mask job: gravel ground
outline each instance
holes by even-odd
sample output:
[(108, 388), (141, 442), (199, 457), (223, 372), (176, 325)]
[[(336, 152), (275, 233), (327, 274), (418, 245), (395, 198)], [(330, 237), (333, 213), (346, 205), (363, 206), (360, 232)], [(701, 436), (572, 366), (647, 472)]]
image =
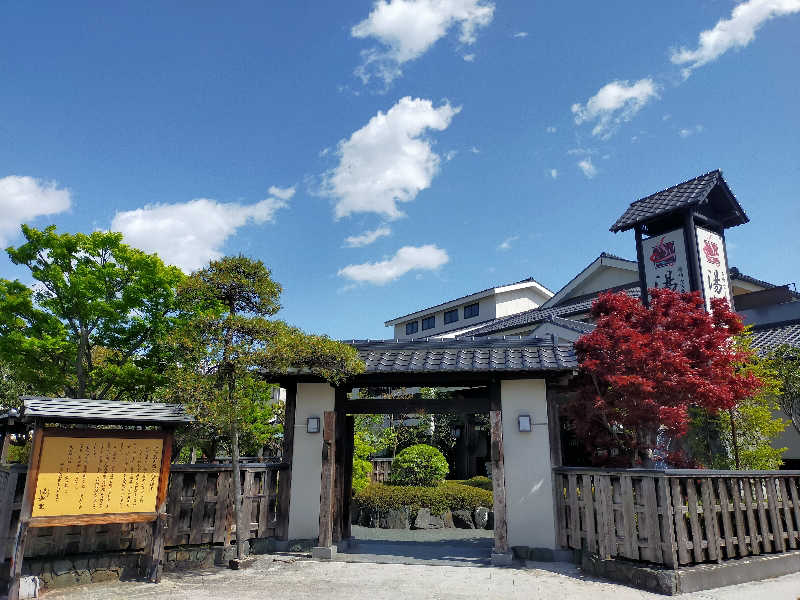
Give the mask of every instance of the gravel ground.
[[(233, 571), (225, 569), (167, 574), (159, 585), (134, 582), (120, 582), (71, 587), (45, 594), (44, 600), (111, 600), (122, 599), (143, 600), (158, 599), (181, 600), (259, 600), (270, 597), (297, 600), (322, 598), (326, 600), (467, 599), (497, 600), (520, 599), (662, 600), (666, 597), (584, 577), (573, 565), (558, 563), (528, 563), (528, 568), (498, 568), (332, 562), (317, 562), (284, 555), (275, 558), (263, 556), (249, 570)], [(797, 600), (800, 593), (800, 573), (785, 577), (680, 596), (685, 600)]]

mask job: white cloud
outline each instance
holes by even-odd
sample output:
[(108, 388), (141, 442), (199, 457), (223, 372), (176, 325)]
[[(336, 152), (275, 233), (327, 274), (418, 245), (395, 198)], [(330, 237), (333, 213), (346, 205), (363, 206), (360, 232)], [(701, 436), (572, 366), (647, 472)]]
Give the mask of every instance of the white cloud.
[(554, 126), (549, 126), (546, 128), (546, 132), (549, 133), (555, 133), (557, 130), (558, 129)]
[(447, 152), (446, 152), (444, 156), (445, 161), (449, 162), (457, 156), (458, 152), (457, 150), (451, 150)]
[(522, 31), (521, 31), (514, 34), (513, 35), (514, 38), (524, 38), (528, 36), (528, 32)]
[(696, 133), (702, 132), (704, 128), (703, 125), (698, 124), (693, 128), (684, 128), (680, 129), (678, 133), (681, 138), (686, 138)]
[[(148, 252), (156, 252), (166, 263), (176, 265), (187, 273), (206, 266), (207, 262), (222, 257), (221, 248), (227, 239), (235, 233), (237, 229), (249, 223), (260, 224), (274, 221), (275, 211), (288, 205), (283, 198), (270, 197), (255, 204), (221, 203), (211, 199), (195, 199), (184, 203), (147, 205), (143, 208), (115, 213), (111, 226), (112, 230), (122, 232), (126, 242)], [(286, 190), (281, 191), (290, 196)]]
[(502, 242), (498, 245), (497, 249), (503, 251), (510, 250), (513, 242), (519, 239), (519, 236), (512, 236), (507, 238)]
[(437, 41), (448, 34), (452, 27), (460, 27), (459, 41), (464, 45), (475, 44), (477, 29), (490, 25), (494, 14), (494, 3), (485, 0), (377, 0), (367, 18), (355, 25), (351, 30), (351, 36), (358, 38), (375, 38), (383, 47), (362, 51), (363, 64), (356, 69), (356, 74), (366, 83), (375, 74), (388, 83), (402, 74), (402, 65), (421, 56)]
[(480, 153), (480, 149), (478, 147), (474, 146), (473, 145), (470, 149), (470, 153), (471, 152), (474, 154), (478, 154)]
[(269, 194), (273, 196), (282, 200), (290, 200), (295, 194), (295, 186), (285, 188), (281, 188), (276, 186), (271, 186), (268, 190)]
[(338, 275), (359, 283), (369, 283), (377, 285), (383, 285), (397, 279), (412, 270), (435, 270), (449, 262), (449, 257), (446, 251), (434, 245), (424, 245), (419, 247), (407, 246), (400, 248), (392, 257), (382, 261), (348, 265), (338, 271)]
[(367, 231), (362, 234), (354, 236), (350, 236), (345, 239), (345, 245), (349, 247), (362, 247), (371, 244), (380, 238), (391, 234), (391, 229), (386, 226), (381, 226), (373, 230)]
[(594, 166), (590, 157), (588, 157), (576, 163), (586, 177), (591, 179), (598, 173), (597, 168)]
[(469, 62), (474, 62), (475, 58), (476, 55), (473, 53), (469, 53), (471, 54), (467, 54), (462, 57), (464, 61)]
[(423, 136), (429, 130), (443, 131), (461, 109), (446, 103), (436, 109), (430, 100), (401, 98), (386, 114), (380, 111), (363, 127), (352, 134), (350, 138), (339, 142), (336, 152), (339, 157), (339, 165), (324, 175), (322, 187), (323, 193), (336, 199), (335, 214), (337, 219), (357, 212), (374, 212), (393, 220), (404, 215), (397, 204), (414, 200), (420, 191), (428, 188), (439, 168), (440, 158), (432, 149), (431, 142)]
[(715, 60), (730, 49), (746, 47), (755, 37), (756, 31), (767, 21), (777, 17), (800, 12), (800, 0), (749, 0), (735, 6), (729, 19), (720, 19), (713, 28), (700, 33), (698, 47), (694, 49), (681, 48), (673, 51), (670, 59), (674, 64), (688, 65), (683, 71), (685, 77), (693, 70)]
[(549, 174), (550, 175), (552, 179), (556, 179), (558, 177), (558, 173), (557, 169), (550, 169)]
[(51, 215), (63, 212), (69, 209), (71, 205), (71, 192), (67, 189), (58, 187), (57, 182), (47, 182), (27, 176), (10, 175), (0, 179), (0, 245), (4, 246), (10, 242), (19, 231), (20, 225), (33, 220), (41, 216)]
[(627, 81), (616, 80), (605, 85), (583, 105), (576, 103), (570, 108), (575, 115), (575, 123), (579, 124), (589, 121), (597, 121), (591, 133), (606, 140), (612, 135), (620, 123), (628, 121), (637, 113), (651, 100), (657, 97), (657, 86), (651, 78), (644, 78), (631, 84)]

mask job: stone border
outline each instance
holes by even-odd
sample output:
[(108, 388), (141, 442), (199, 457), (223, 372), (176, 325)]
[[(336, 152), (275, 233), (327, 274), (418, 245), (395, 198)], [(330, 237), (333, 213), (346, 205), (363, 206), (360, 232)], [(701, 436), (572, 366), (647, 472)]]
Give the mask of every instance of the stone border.
[(684, 567), (674, 570), (647, 564), (617, 559), (602, 560), (599, 556), (576, 550), (576, 561), (587, 574), (601, 577), (637, 588), (666, 595), (674, 595), (705, 590), (766, 579), (794, 573), (800, 571), (800, 550), (780, 554), (764, 555), (724, 561), (716, 564), (706, 564)]
[(397, 529), (436, 529), (449, 528), (472, 529), (494, 529), (494, 512), (490, 509), (483, 507), (478, 507), (473, 510), (449, 510), (441, 514), (433, 514), (429, 508), (421, 508), (414, 512), (411, 506), (403, 506), (397, 509), (380, 510), (360, 507), (354, 502), (351, 509), (351, 523), (370, 528)]

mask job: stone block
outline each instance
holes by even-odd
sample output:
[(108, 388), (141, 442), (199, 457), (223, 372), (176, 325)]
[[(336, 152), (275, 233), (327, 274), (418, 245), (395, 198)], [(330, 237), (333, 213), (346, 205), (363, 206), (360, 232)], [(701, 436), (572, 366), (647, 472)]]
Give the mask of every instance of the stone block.
[(513, 546), (511, 549), (514, 559), (521, 560), (527, 560), (529, 555), (530, 550), (528, 546)]
[(408, 506), (404, 506), (398, 509), (389, 509), (387, 512), (385, 517), (381, 519), (381, 528), (390, 529), (409, 529), (411, 517), (410, 516), (410, 509)]
[(511, 552), (497, 553), (493, 551), (491, 555), (491, 565), (497, 567), (512, 566), (513, 562), (513, 556)]
[(474, 529), (475, 527), (473, 520), (471, 511), (467, 510), (456, 510), (451, 512), (453, 521), (455, 528), (468, 529)]
[(257, 559), (253, 556), (247, 556), (242, 558), (235, 558), (230, 560), (228, 565), (230, 569), (235, 570), (242, 570), (250, 567), (254, 565)]
[(476, 528), (481, 529), (485, 529), (487, 526), (489, 515), (489, 509), (484, 507), (477, 507), (473, 512), (473, 520)]
[(219, 566), (223, 566), (229, 564), (229, 561), (236, 557), (236, 548), (233, 546), (224, 546), (220, 547), (214, 547), (214, 564)]
[(181, 550), (177, 552), (176, 559), (178, 561), (186, 561), (190, 560), (190, 555), (188, 551), (184, 550)]
[(51, 567), (53, 572), (56, 576), (60, 576), (69, 573), (73, 571), (72, 561), (64, 559), (60, 559), (53, 562)]
[(317, 546), (311, 549), (311, 558), (318, 560), (331, 560), (336, 556), (337, 552), (337, 548), (334, 546)]
[(412, 529), (428, 529), (430, 525), (431, 516), (430, 509), (426, 508), (420, 508), (417, 512), (413, 519), (412, 525)]
[(76, 582), (79, 584), (88, 584), (92, 582), (92, 579), (90, 571), (86, 569), (76, 570), (75, 575)]
[(532, 561), (545, 562), (554, 562), (554, 553), (553, 549), (547, 548), (530, 548), (528, 555), (528, 559)]
[(84, 557), (79, 557), (72, 560), (74, 570), (89, 570), (89, 562), (88, 558)]
[(442, 517), (444, 522), (444, 527), (447, 528), (454, 528), (453, 516), (452, 515), (450, 511), (448, 510), (447, 512), (443, 513)]

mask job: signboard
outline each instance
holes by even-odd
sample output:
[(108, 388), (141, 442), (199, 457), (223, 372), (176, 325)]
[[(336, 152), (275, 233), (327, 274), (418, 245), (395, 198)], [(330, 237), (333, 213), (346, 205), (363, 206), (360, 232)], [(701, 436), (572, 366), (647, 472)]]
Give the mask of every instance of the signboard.
[(161, 432), (91, 430), (44, 430), (38, 456), (34, 457), (36, 473), (32, 502), (31, 525), (52, 525), (69, 518), (80, 517), (80, 523), (108, 522), (107, 515), (114, 515), (114, 522), (154, 520), (162, 492), (163, 463), (165, 448), (165, 434)]
[(732, 306), (725, 249), (723, 238), (718, 234), (700, 227), (696, 227), (696, 236), (702, 286), (707, 310), (711, 310), (711, 298), (724, 298)]
[(678, 292), (687, 292), (691, 290), (688, 274), (688, 267), (685, 242), (683, 229), (679, 229), (649, 238), (642, 241), (646, 288), (668, 288)]

